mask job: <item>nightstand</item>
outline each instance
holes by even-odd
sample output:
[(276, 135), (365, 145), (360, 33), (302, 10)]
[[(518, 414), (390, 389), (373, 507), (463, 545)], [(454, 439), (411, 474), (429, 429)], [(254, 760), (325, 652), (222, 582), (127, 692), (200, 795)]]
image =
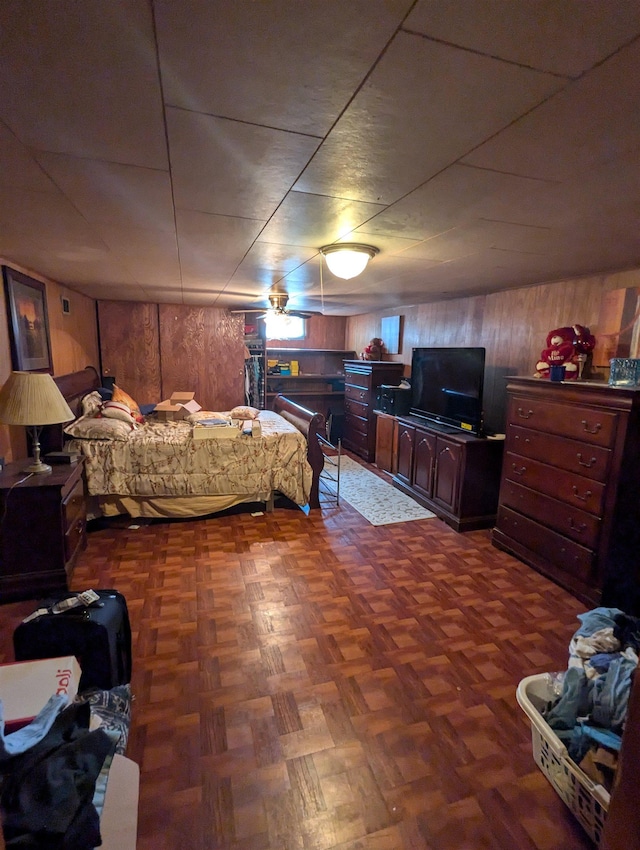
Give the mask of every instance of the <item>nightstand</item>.
[(28, 476), (23, 470), (29, 461), (24, 459), (7, 465), (0, 474), (0, 603), (21, 599), (37, 598), (46, 594), (66, 591), (79, 552), (86, 546), (86, 503), (82, 459), (76, 463), (54, 465), (51, 473)]

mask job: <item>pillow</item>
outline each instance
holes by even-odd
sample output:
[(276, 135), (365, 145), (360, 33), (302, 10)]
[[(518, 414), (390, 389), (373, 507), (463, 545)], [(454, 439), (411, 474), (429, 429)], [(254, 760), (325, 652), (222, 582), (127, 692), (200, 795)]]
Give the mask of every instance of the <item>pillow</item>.
[(256, 419), (261, 411), (251, 406), (238, 406), (231, 409), (230, 416), (235, 419)]
[(133, 415), (136, 421), (140, 422), (140, 423), (144, 421), (139, 406), (136, 401), (131, 398), (126, 392), (116, 385), (114, 383), (113, 391), (111, 399), (112, 401), (124, 403), (129, 409)]
[(133, 430), (132, 425), (117, 419), (99, 417), (86, 415), (81, 417), (77, 420), (64, 428), (64, 432), (69, 436), (81, 439), (112, 440), (126, 441), (129, 437)]
[(98, 389), (95, 391), (91, 392), (84, 396), (81, 401), (81, 410), (83, 415), (96, 415), (103, 400)]
[(218, 412), (201, 410), (186, 417), (186, 421), (191, 424), (196, 424), (203, 420), (210, 419), (224, 419), (225, 421), (229, 421), (230, 417), (229, 413)]
[(123, 421), (127, 423), (133, 427), (137, 427), (136, 419), (128, 406), (121, 402), (112, 400), (103, 403), (100, 409), (100, 416)]

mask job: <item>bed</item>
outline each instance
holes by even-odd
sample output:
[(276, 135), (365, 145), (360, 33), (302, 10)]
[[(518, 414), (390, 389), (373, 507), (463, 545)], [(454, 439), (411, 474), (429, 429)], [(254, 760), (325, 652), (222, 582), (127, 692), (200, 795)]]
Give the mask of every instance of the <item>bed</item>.
[(91, 439), (65, 435), (63, 429), (74, 431), (73, 425), (80, 421), (87, 398), (100, 387), (100, 377), (92, 366), (54, 379), (77, 419), (71, 426), (53, 427), (42, 438), (48, 450), (63, 448), (80, 453), (84, 459), (91, 515), (177, 518), (210, 514), (240, 503), (265, 502), (268, 511), (273, 508), (274, 497), (278, 492), (300, 506), (319, 507), (319, 480), (324, 458), (318, 437), (324, 437), (324, 417), (280, 395), (274, 401), (272, 411), (260, 411), (261, 437), (241, 435), (231, 440), (213, 437), (201, 440), (193, 439), (194, 421), (157, 422), (151, 414), (140, 427), (117, 439)]

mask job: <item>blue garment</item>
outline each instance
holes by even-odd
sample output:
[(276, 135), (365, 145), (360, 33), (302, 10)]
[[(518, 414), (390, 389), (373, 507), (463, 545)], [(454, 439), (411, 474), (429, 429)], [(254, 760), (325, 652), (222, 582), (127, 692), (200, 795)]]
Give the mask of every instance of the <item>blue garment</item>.
[(578, 619), (582, 624), (575, 633), (575, 636), (590, 636), (597, 631), (607, 628), (615, 628), (616, 624), (615, 617), (624, 613), (619, 609), (615, 608), (599, 607), (585, 613), (578, 615)]
[(586, 663), (588, 665), (592, 667), (600, 673), (607, 671), (612, 661), (620, 656), (618, 652), (601, 652), (593, 655)]
[(624, 725), (633, 674), (637, 665), (632, 661), (620, 655), (612, 661), (606, 673), (593, 680), (590, 696), (592, 705), (590, 717), (594, 724), (621, 734)]
[(544, 715), (546, 721), (553, 730), (572, 730), (576, 724), (578, 717), (586, 717), (589, 712), (591, 701), (589, 696), (591, 685), (583, 669), (572, 667), (567, 670), (564, 678), (562, 692), (557, 702)]
[(56, 694), (51, 696), (47, 703), (31, 723), (12, 733), (5, 735), (4, 707), (0, 698), (0, 761), (12, 756), (22, 753), (41, 741), (49, 732), (57, 716), (68, 705), (68, 696), (64, 694)]

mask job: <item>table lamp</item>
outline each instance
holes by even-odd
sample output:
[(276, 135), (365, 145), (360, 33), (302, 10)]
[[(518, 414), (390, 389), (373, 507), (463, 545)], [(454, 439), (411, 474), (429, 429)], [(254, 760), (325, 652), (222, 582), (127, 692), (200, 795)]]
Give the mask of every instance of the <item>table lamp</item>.
[(38, 474), (51, 472), (51, 466), (41, 461), (39, 436), (43, 426), (68, 422), (75, 418), (52, 377), (47, 373), (13, 371), (0, 391), (0, 422), (10, 425), (23, 425), (31, 430), (33, 454), (33, 462), (23, 471)]

